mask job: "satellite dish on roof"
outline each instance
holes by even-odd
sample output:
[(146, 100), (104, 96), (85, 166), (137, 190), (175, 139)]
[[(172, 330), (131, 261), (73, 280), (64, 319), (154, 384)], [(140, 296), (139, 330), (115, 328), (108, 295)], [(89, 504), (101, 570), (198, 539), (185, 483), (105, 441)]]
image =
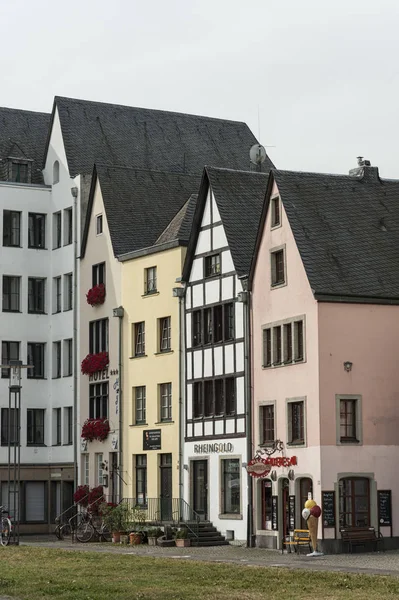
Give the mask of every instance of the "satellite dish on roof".
[(266, 152), (265, 147), (258, 143), (258, 144), (253, 145), (250, 150), (250, 161), (255, 165), (260, 166), (265, 160), (267, 155)]

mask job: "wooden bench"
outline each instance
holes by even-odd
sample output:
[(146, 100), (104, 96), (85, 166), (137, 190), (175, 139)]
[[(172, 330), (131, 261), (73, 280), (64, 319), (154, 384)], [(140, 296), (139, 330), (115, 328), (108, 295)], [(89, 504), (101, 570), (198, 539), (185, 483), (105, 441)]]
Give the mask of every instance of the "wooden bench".
[(385, 550), (383, 537), (381, 533), (376, 531), (374, 527), (349, 527), (347, 528), (341, 529), (341, 536), (343, 543), (348, 545), (349, 552), (352, 552), (354, 546), (365, 546), (368, 544), (373, 544), (374, 550), (378, 550), (378, 545), (381, 544), (384, 552)]
[(308, 546), (310, 552), (312, 551), (309, 531), (306, 529), (295, 529), (291, 535), (289, 540), (283, 539), (281, 548), (283, 553), (286, 547), (287, 551), (293, 547), (295, 552), (299, 552), (300, 547), (304, 546)]

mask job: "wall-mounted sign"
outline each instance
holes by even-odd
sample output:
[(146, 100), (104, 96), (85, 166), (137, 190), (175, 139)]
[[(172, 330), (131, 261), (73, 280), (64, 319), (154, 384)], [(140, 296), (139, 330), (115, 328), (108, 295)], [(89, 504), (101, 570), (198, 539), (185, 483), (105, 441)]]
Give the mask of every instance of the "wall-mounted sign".
[(271, 465), (268, 463), (266, 458), (255, 458), (248, 462), (246, 469), (249, 475), (256, 478), (267, 477), (271, 470)]
[(289, 527), (291, 531), (295, 529), (295, 502), (296, 498), (295, 495), (290, 495), (289, 498)]
[(391, 490), (378, 490), (377, 494), (378, 496), (378, 518), (380, 526), (392, 526), (392, 505)]
[(111, 445), (113, 450), (117, 450), (118, 448), (118, 435), (113, 435), (111, 439)]
[(155, 430), (147, 430), (143, 431), (143, 450), (161, 450), (161, 429), (157, 429)]
[(234, 451), (234, 447), (232, 443), (212, 443), (208, 444), (194, 444), (194, 454), (223, 453), (230, 453)]
[(322, 491), (322, 510), (323, 528), (335, 528), (335, 491)]
[(108, 369), (105, 369), (94, 373), (89, 374), (89, 382), (104, 381), (109, 379), (109, 373)]

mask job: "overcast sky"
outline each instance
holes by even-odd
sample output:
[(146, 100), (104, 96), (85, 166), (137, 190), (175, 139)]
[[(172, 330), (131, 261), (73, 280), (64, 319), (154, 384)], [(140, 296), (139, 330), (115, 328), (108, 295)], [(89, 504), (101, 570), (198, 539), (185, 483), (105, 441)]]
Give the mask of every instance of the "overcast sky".
[(268, 153), (278, 168), (346, 173), (356, 163), (356, 156), (361, 154), (380, 167), (382, 176), (399, 178), (397, 143), (399, 124), (399, 0), (235, 0), (68, 0), (64, 2), (45, 0), (0, 1), (1, 42), (3, 66), (0, 84), (0, 104), (6, 106), (51, 112), (53, 95), (60, 95), (137, 106), (192, 113), (245, 121), (258, 137), (258, 106), (260, 115), (260, 141), (268, 147)]

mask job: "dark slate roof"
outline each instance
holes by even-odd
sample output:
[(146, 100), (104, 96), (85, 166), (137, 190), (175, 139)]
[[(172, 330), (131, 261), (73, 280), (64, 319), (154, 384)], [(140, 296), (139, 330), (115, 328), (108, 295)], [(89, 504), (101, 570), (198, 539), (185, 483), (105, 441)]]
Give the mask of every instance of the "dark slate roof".
[(100, 165), (96, 164), (93, 176), (82, 246), (82, 256), (84, 255), (95, 186), (97, 180), (99, 181), (115, 256), (153, 246), (163, 231), (192, 194), (199, 188), (200, 176), (153, 171), (149, 171), (116, 166)]
[(14, 158), (26, 158), (33, 161), (32, 166), (32, 183), (43, 183), (43, 179), (41, 170), (43, 165), (45, 149), (51, 116), (49, 114), (8, 108), (0, 108), (0, 161), (4, 161), (11, 156)]
[[(55, 105), (58, 109), (69, 169), (71, 176), (92, 172), (94, 163), (120, 165), (149, 170), (157, 170), (200, 174), (205, 164), (241, 169), (249, 169), (249, 151), (251, 146), (256, 143), (256, 139), (245, 123), (177, 113), (59, 97), (55, 97)], [(262, 169), (269, 170), (273, 165), (267, 157)]]
[(193, 193), (191, 196), (170, 222), (156, 241), (156, 245), (167, 243), (177, 240), (181, 243), (186, 244), (188, 243), (191, 231), (194, 213), (198, 195)]
[(363, 176), (334, 175), (273, 170), (271, 179), (275, 180), (312, 289), (317, 297), (323, 296), (363, 298), (399, 299), (399, 181), (380, 179), (376, 167), (365, 167)]
[(193, 230), (189, 245), (184, 268), (183, 278), (186, 282), (189, 277), (203, 215), (209, 185), (211, 186), (218, 208), (226, 235), (236, 271), (239, 277), (248, 276), (252, 258), (268, 180), (268, 174), (264, 173), (205, 167), (204, 174), (194, 217)]

